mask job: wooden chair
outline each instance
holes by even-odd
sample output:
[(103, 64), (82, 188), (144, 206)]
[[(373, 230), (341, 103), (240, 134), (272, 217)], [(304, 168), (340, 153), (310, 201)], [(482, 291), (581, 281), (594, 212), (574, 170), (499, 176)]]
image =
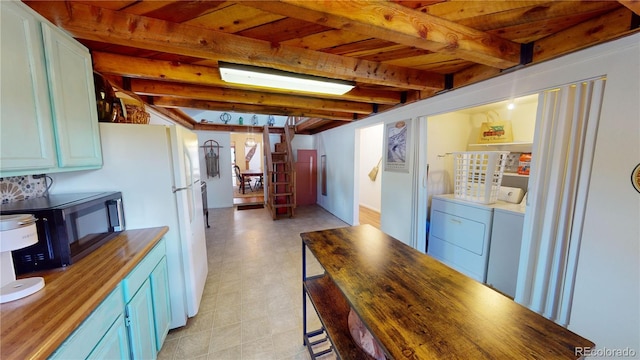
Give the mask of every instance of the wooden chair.
[(243, 189), (243, 185), (245, 190), (246, 190), (247, 186), (251, 192), (253, 189), (251, 185), (251, 180), (252, 179), (248, 178), (243, 181), (243, 178), (240, 173), (240, 169), (238, 165), (234, 165), (234, 169), (238, 182), (238, 188), (241, 193)]

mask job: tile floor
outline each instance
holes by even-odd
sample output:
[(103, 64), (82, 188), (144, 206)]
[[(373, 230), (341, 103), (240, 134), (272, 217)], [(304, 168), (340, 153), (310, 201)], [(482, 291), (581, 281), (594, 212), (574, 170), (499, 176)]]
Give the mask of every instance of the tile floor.
[(295, 218), (273, 221), (266, 209), (259, 209), (238, 211), (234, 208), (210, 209), (209, 214), (210, 228), (206, 230), (209, 272), (199, 312), (196, 316), (190, 319), (185, 327), (170, 331), (158, 359), (213, 359), (217, 360), (234, 359), (309, 359), (306, 349), (302, 344), (302, 290), (301, 286), (302, 270), (300, 233), (310, 231), (347, 226), (344, 222), (317, 206), (298, 206)]

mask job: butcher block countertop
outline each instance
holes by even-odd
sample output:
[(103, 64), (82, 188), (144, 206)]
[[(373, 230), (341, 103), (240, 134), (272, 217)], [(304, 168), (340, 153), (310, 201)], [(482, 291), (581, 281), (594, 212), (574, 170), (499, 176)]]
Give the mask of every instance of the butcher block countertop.
[(167, 226), (145, 229), (124, 231), (78, 262), (65, 268), (27, 275), (44, 277), (45, 288), (27, 297), (0, 305), (0, 359), (43, 359), (51, 355), (62, 343), (146, 255), (168, 230)]
[(429, 256), (419, 252), (369, 225), (301, 233), (302, 240), (326, 271), (324, 278), (334, 284), (392, 359), (580, 359), (575, 347), (593, 347), (594, 343), (543, 317), (482, 284), (448, 267)]

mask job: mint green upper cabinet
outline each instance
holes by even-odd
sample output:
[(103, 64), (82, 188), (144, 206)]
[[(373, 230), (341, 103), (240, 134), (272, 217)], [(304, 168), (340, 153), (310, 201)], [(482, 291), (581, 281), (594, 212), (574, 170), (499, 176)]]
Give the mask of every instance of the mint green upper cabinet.
[(2, 1), (0, 15), (1, 36), (0, 47), (0, 86), (2, 90), (0, 94), (0, 165), (3, 173), (7, 169), (26, 173), (30, 170), (52, 168), (56, 166), (56, 153), (53, 135), (51, 112), (40, 23), (27, 9), (12, 2)]
[(58, 151), (58, 167), (71, 167), (100, 166), (102, 162), (96, 103), (94, 92), (93, 72), (90, 53), (86, 48), (58, 29), (46, 23), (41, 23), (47, 61), (47, 72), (55, 122), (54, 126)]
[(1, 27), (1, 56), (0, 67), (1, 71), (0, 156), (0, 177), (99, 168), (102, 162), (91, 58), (87, 49), (70, 36), (54, 26), (34, 11), (19, 1), (0, 1)]

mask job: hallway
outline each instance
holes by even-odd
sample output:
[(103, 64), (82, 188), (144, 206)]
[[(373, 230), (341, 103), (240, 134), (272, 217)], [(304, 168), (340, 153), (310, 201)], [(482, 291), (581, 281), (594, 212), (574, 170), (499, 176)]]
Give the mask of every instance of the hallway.
[(209, 359), (213, 360), (238, 359), (310, 359), (302, 343), (301, 262), (301, 232), (348, 226), (343, 222), (316, 205), (297, 207), (295, 218), (273, 221), (267, 209), (259, 209), (238, 211), (233, 208), (209, 209), (211, 228), (206, 230), (209, 272), (199, 312), (194, 318), (189, 319), (187, 326), (170, 331), (158, 359)]

